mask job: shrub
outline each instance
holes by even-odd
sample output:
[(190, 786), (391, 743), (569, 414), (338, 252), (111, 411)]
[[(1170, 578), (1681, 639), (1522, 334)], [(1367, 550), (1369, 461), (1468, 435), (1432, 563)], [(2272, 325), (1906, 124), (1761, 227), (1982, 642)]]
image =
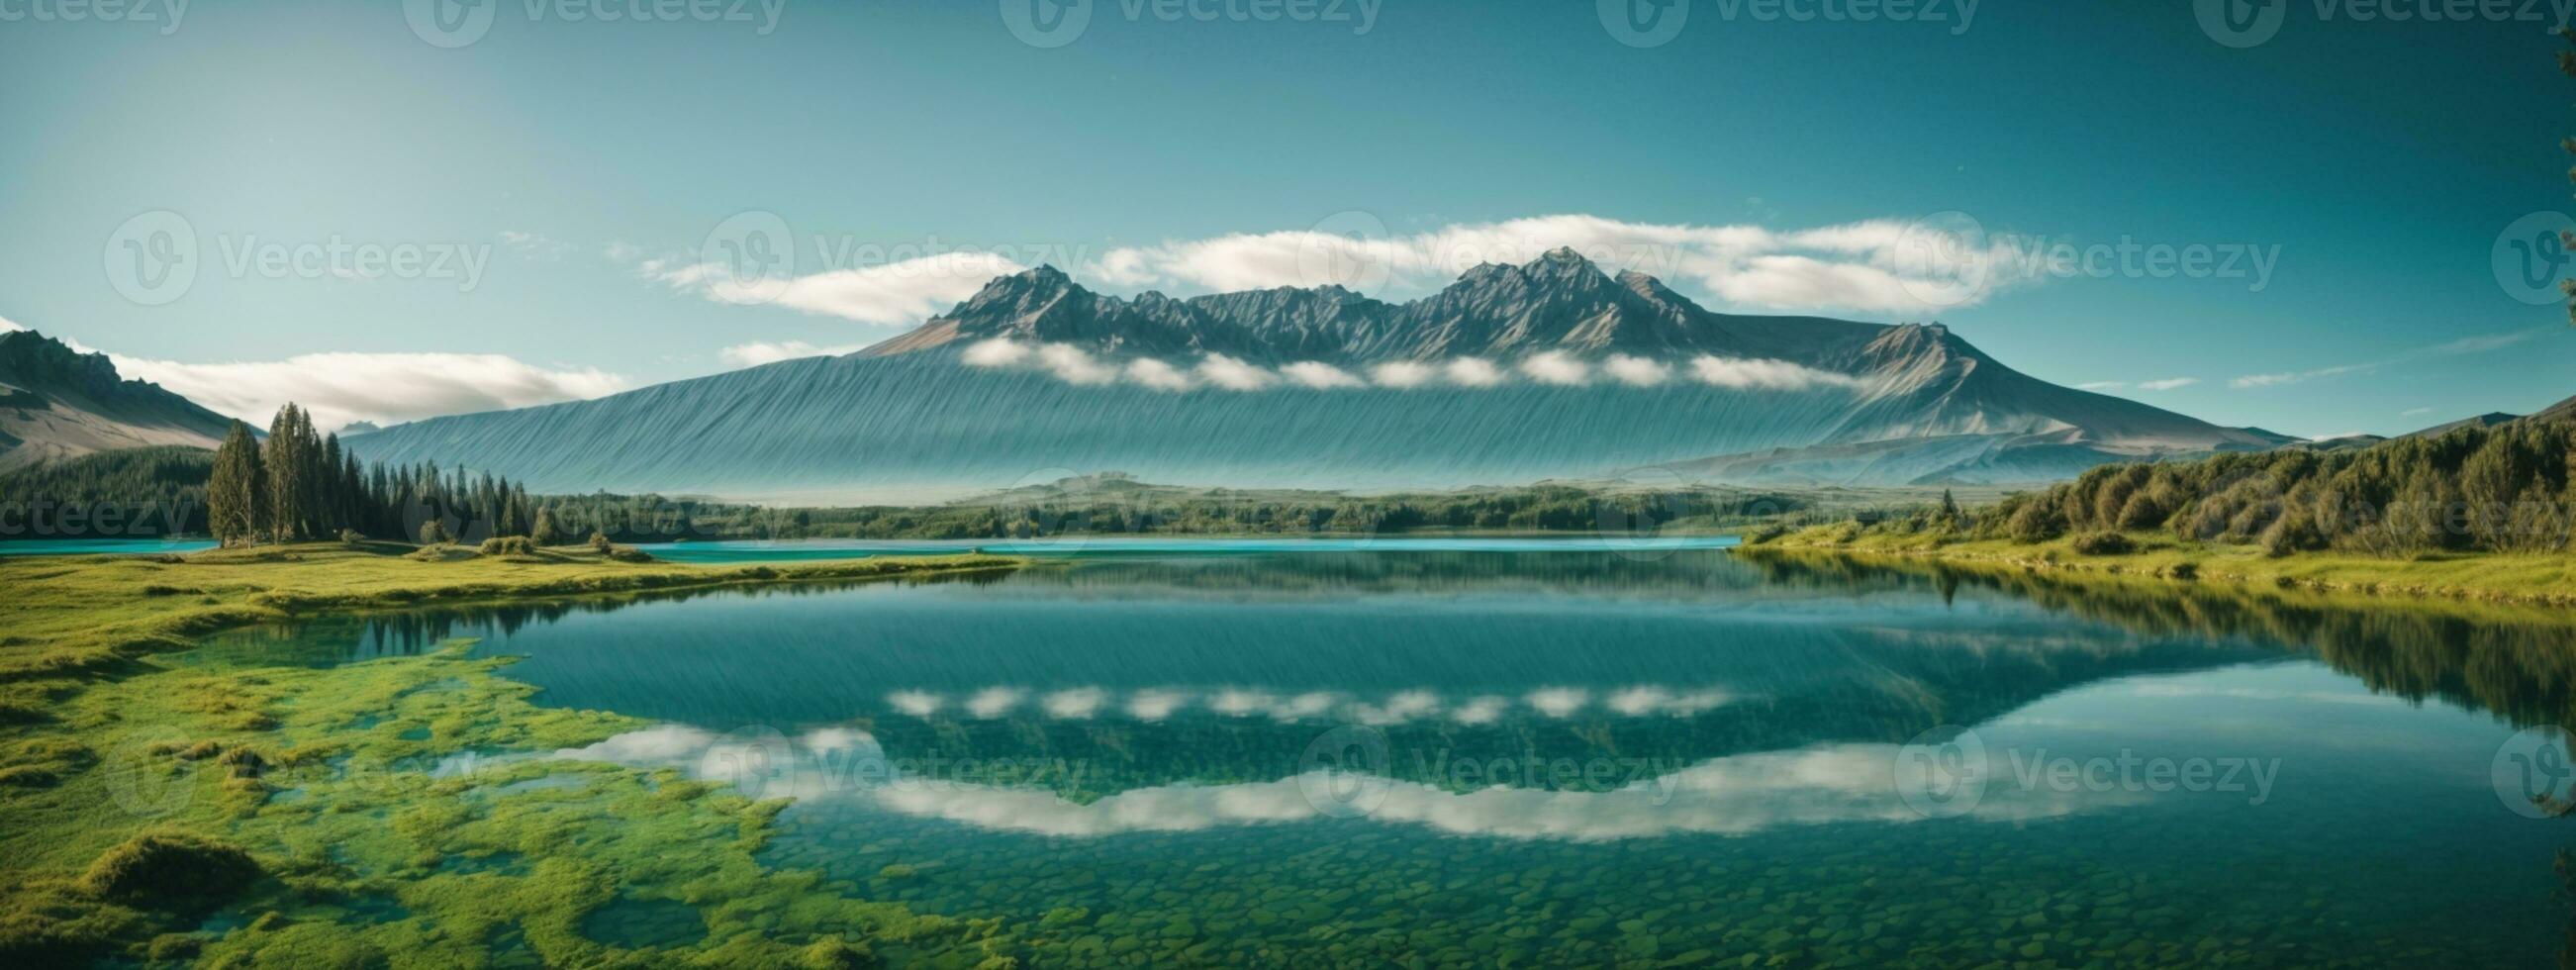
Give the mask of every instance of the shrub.
[(2013, 539), (2023, 542), (2039, 542), (2054, 538), (2063, 530), (2065, 524), (2052, 505), (2043, 498), (2023, 502), (2010, 516), (2007, 527), (2008, 533)]
[(594, 531), (587, 541), (589, 546), (597, 553), (601, 555), (608, 555), (612, 553), (613, 545), (610, 539), (602, 532)]
[(2074, 550), (2082, 555), (2095, 556), (2125, 555), (2136, 550), (2133, 544), (2123, 533), (2105, 531), (2083, 534), (2074, 539), (2072, 545)]
[(354, 547), (363, 543), (367, 539), (363, 534), (354, 529), (343, 528), (339, 533), (339, 541), (345, 545)]
[(1774, 541), (1787, 534), (1788, 528), (1778, 524), (1768, 524), (1744, 533), (1740, 541), (1746, 545), (1758, 545)]
[(480, 553), (487, 556), (504, 555), (529, 555), (535, 551), (534, 543), (526, 536), (508, 536), (488, 538), (480, 546)]
[(262, 871), (256, 861), (238, 847), (184, 833), (164, 831), (140, 834), (100, 855), (77, 882), (81, 889), (95, 896), (167, 909), (201, 909), (213, 906), (241, 892), (261, 877)]
[(453, 541), (452, 537), (441, 521), (434, 519), (421, 524), (419, 535), (420, 544), (427, 546), (442, 545)]

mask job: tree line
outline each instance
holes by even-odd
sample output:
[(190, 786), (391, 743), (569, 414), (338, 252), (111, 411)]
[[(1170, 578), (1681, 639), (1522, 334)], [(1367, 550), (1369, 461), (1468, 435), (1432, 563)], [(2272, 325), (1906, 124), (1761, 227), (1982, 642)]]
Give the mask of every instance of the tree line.
[(2164, 531), (2184, 540), (2259, 544), (2275, 555), (2327, 548), (2384, 555), (2445, 551), (2551, 552), (2568, 550), (2576, 528), (2576, 423), (2519, 421), (2490, 428), (2469, 426), (2438, 435), (2394, 439), (2365, 448), (2337, 451), (2292, 448), (2260, 453), (2224, 454), (2196, 461), (2098, 466), (2071, 482), (2011, 496), (1988, 508), (1944, 514), (1928, 510), (1881, 526), (1902, 531), (1948, 530), (2035, 543), (2064, 535)]
[(308, 412), (291, 403), (280, 410), (262, 442), (245, 423), (235, 421), (214, 456), (205, 487), (206, 528), (215, 539), (227, 545), (323, 539), (393, 538), (431, 544), (534, 534), (541, 515), (523, 487), (492, 475), (470, 476), (461, 468), (446, 474), (433, 464), (406, 466), (364, 463), (342, 446), (336, 434), (318, 435)]

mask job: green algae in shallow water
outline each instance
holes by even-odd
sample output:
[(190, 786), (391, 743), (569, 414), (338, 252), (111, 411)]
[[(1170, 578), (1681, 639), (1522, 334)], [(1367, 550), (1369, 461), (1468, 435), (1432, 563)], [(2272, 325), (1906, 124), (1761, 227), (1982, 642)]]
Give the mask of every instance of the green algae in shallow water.
[[(821, 940), (851, 940), (916, 963), (972, 966), (1009, 947), (993, 921), (919, 916), (900, 906), (852, 898), (809, 873), (770, 871), (754, 861), (780, 805), (704, 788), (693, 799), (670, 796), (693, 785), (669, 772), (543, 758), (503, 762), (460, 777), (434, 778), (423, 766), (466, 750), (553, 753), (639, 726), (615, 714), (535, 708), (526, 701), (534, 689), (493, 676), (504, 663), (446, 651), (332, 668), (177, 668), (96, 684), (70, 700), (44, 737), (75, 737), (112, 755), (48, 788), (10, 794), (0, 850), (32, 875), (0, 891), (0, 963), (76, 963), (81, 955), (173, 960), (192, 955), (214, 966), (480, 966), (512, 958), (585, 965), (793, 965)], [(699, 931), (689, 938), (590, 935), (596, 927), (659, 922), (620, 918), (634, 904), (687, 909)], [(239, 916), (199, 922), (182, 911), (213, 905)], [(346, 729), (371, 717), (378, 729)], [(389, 726), (428, 725), (426, 734)]]

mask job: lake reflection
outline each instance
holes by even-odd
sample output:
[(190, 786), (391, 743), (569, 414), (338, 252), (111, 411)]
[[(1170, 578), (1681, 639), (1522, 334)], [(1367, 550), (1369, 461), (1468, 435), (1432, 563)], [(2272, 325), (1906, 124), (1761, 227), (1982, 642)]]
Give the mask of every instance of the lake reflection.
[(453, 636), (478, 636), (549, 704), (633, 713), (660, 726), (553, 756), (667, 766), (797, 801), (768, 855), (934, 911), (1062, 920), (1103, 948), (1186, 929), (1209, 962), (1291, 962), (1447, 953), (1471, 960), (1560, 962), (1792, 953), (1794, 964), (1929, 962), (2536, 965), (2558, 950), (2567, 916), (2549, 860), (2572, 832), (2513, 810), (2492, 772), (2516, 727), (2570, 722), (2569, 628), (2535, 617), (2457, 609), (2349, 608), (2221, 590), (2071, 588), (2032, 578), (1691, 552), (1371, 552), (1092, 559), (967, 580), (785, 589), (391, 616), (237, 634), (208, 655), (302, 651), (314, 663), (415, 651)]

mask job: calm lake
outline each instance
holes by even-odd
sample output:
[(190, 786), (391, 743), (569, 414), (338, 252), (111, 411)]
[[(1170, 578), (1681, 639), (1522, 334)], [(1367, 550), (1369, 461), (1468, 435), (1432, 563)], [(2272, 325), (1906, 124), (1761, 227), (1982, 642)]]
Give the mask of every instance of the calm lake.
[[(212, 663), (333, 663), (414, 652), (470, 635), (551, 705), (626, 712), (658, 725), (563, 755), (678, 768), (767, 796), (794, 795), (766, 861), (824, 872), (864, 896), (1048, 927), (1070, 961), (1097, 956), (1241, 965), (1401, 959), (1483, 964), (2008, 965), (2546, 966), (2571, 937), (2555, 854), (2576, 842), (2576, 820), (2540, 820), (2527, 793), (2565, 790), (2565, 740), (2525, 728), (2568, 721), (2576, 646), (2570, 627), (2456, 608), (2330, 608), (2311, 601), (2158, 588), (2082, 591), (2032, 580), (1754, 558), (1688, 544), (1586, 552), (1377, 543), (1369, 548), (1107, 548), (1015, 572), (941, 581), (782, 589), (332, 620), (220, 637), (201, 653)], [(699, 921), (687, 905), (604, 911), (584, 931), (623, 944), (689, 945)], [(532, 752), (475, 752), (444, 769)]]

